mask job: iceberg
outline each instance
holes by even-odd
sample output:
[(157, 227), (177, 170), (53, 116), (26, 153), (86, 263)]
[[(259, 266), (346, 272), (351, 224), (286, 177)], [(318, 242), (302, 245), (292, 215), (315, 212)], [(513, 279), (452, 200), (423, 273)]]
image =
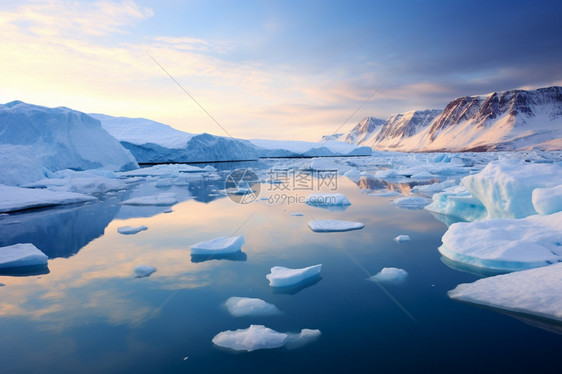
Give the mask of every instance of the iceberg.
[(217, 334), (212, 340), (214, 344), (220, 347), (227, 348), (237, 351), (245, 351), (249, 352), (262, 349), (273, 349), (285, 346), (290, 349), (299, 347), (309, 342), (316, 340), (321, 334), (320, 330), (302, 329), (300, 333), (281, 333), (261, 325), (251, 325), (246, 329), (241, 329), (233, 331), (224, 331)]
[(141, 226), (135, 227), (127, 226), (119, 227), (117, 231), (122, 234), (127, 235), (132, 235), (148, 229), (146, 226), (142, 225)]
[(385, 267), (378, 273), (367, 279), (373, 281), (377, 281), (383, 283), (398, 285), (404, 283), (408, 275), (408, 273), (403, 269), (392, 267)]
[(152, 266), (146, 265), (139, 265), (141, 266), (137, 266), (134, 270), (135, 274), (135, 278), (141, 278), (148, 277), (152, 274), (157, 271), (157, 268)]
[(230, 314), (235, 317), (254, 316), (264, 316), (280, 314), (280, 310), (274, 305), (266, 302), (263, 300), (258, 298), (236, 297), (230, 297), (225, 303), (226, 306)]
[(430, 204), (424, 207), (427, 210), (436, 213), (454, 217), (469, 221), (479, 220), (485, 218), (487, 213), (485, 207), (478, 199), (474, 198), (468, 190), (462, 186), (457, 186), (446, 189), (445, 191), (434, 194), (432, 198), (433, 200)]
[(546, 215), (562, 211), (562, 184), (554, 187), (548, 188), (537, 188), (533, 190), (532, 195), (532, 201), (534, 209), (540, 214)]
[(487, 213), (487, 218), (523, 218), (537, 213), (532, 203), (532, 193), (537, 188), (545, 188), (554, 187), (562, 184), (562, 165), (558, 164), (536, 163), (530, 163), (517, 160), (492, 161), (479, 173), (467, 176), (462, 179), (462, 183), (471, 194), (485, 206)]
[(289, 287), (297, 285), (302, 282), (306, 281), (308, 279), (319, 275), (321, 270), (322, 264), (311, 266), (304, 268), (295, 269), (278, 266), (272, 267), (270, 273), (265, 276), (269, 281), (269, 285), (272, 287)]
[(228, 254), (237, 252), (241, 251), (241, 248), (244, 243), (244, 235), (228, 237), (221, 237), (205, 242), (201, 242), (191, 245), (191, 255), (203, 255), (224, 254)]
[(504, 271), (515, 271), (544, 266), (562, 261), (562, 236), (561, 232), (562, 222), (562, 212), (549, 215), (536, 215), (521, 219), (497, 219), (469, 222), (461, 222), (452, 224), (442, 239), (443, 245), (438, 249), (442, 255), (454, 261), (486, 269)]
[[(101, 169), (122, 171), (139, 168), (136, 160), (118, 141), (103, 129), (99, 121), (81, 112), (62, 107), (50, 108), (15, 101), (7, 104), (0, 104), (0, 154), (0, 183), (18, 185), (35, 181), (44, 177), (43, 170), (54, 171), (65, 169), (82, 170)], [(16, 170), (25, 169), (26, 173)]]
[(32, 244), (28, 243), (24, 243), (22, 244), (18, 244), (2, 247), (0, 247), (0, 269), (23, 267), (42, 266), (46, 266), (49, 258)]
[(69, 204), (88, 202), (98, 200), (94, 197), (77, 193), (57, 191), (53, 191), (42, 189), (37, 189), (23, 188), (11, 186), (0, 185), (0, 212), (7, 212), (18, 211), (27, 209)]
[(456, 300), (487, 306), (506, 311), (525, 314), (556, 321), (562, 323), (562, 265), (561, 263), (528, 270), (481, 279), (473, 283), (459, 285), (454, 289), (448, 292), (448, 296)]
[(405, 197), (399, 198), (392, 200), (392, 204), (398, 206), (399, 208), (410, 209), (422, 209), (432, 201), (423, 197), (415, 196), (410, 197)]
[(308, 226), (312, 231), (317, 232), (342, 232), (347, 231), (358, 230), (364, 228), (364, 224), (360, 222), (347, 221), (339, 220), (314, 220), (309, 222), (308, 221)]
[(312, 194), (307, 197), (305, 201), (306, 204), (311, 206), (318, 207), (327, 208), (336, 207), (340, 207), (344, 209), (351, 204), (351, 203), (347, 197), (341, 193), (329, 194), (317, 193), (319, 194)]
[(393, 239), (395, 240), (393, 241), (400, 242), (409, 241), (411, 240), (409, 236), (410, 235), (399, 235)]
[(167, 206), (176, 204), (178, 201), (174, 193), (164, 193), (157, 195), (145, 196), (129, 199), (120, 203), (126, 205), (149, 206)]
[(201, 162), (256, 160), (259, 156), (256, 147), (246, 140), (211, 135), (206, 133), (200, 134), (192, 134), (181, 131), (167, 125), (143, 118), (114, 117), (102, 114), (89, 114), (100, 121), (103, 128), (117, 139), (124, 147), (130, 151), (139, 163)]

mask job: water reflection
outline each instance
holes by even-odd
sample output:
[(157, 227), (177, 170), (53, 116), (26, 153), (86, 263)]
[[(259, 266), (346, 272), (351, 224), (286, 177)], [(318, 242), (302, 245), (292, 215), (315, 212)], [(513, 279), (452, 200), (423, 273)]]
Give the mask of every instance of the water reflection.
[(234, 253), (210, 255), (197, 255), (191, 254), (191, 263), (199, 263), (207, 261), (216, 260), (242, 261), (247, 261), (247, 254), (244, 252), (239, 251), (239, 252)]
[(21, 243), (32, 243), (51, 259), (59, 257), (70, 257), (93, 240), (103, 235), (106, 226), (113, 220), (120, 208), (117, 199), (104, 200), (82, 205), (57, 207), (9, 215), (0, 220), (0, 246), (6, 246)]

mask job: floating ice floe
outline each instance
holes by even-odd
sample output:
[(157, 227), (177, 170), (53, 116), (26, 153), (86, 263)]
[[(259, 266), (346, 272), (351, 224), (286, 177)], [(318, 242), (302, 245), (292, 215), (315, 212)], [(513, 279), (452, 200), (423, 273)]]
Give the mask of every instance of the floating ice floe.
[(2, 247), (0, 247), (0, 269), (23, 267), (40, 266), (46, 266), (48, 262), (48, 257), (41, 251), (32, 244), (28, 243), (23, 243)]
[(8, 212), (34, 208), (45, 207), (85, 202), (97, 200), (95, 197), (77, 193), (45, 190), (43, 189), (33, 189), (16, 187), (10, 186), (0, 185), (0, 212)]
[(426, 205), (430, 204), (431, 200), (422, 197), (416, 196), (412, 196), (410, 197), (405, 197), (399, 198), (392, 200), (392, 204), (405, 209), (423, 209)]
[(364, 228), (364, 224), (360, 222), (347, 221), (339, 220), (314, 220), (307, 223), (311, 230), (315, 232), (342, 232), (347, 231), (358, 230)]
[(137, 233), (148, 229), (146, 226), (142, 225), (141, 226), (135, 227), (127, 226), (119, 227), (117, 231), (122, 234), (127, 235), (132, 235)]
[(244, 235), (228, 237), (221, 237), (205, 242), (201, 242), (194, 244), (190, 246), (192, 255), (203, 255), (224, 254), (228, 254), (237, 252), (241, 251), (241, 248), (244, 243)]
[(367, 279), (373, 281), (377, 281), (383, 283), (394, 284), (396, 285), (404, 283), (408, 275), (408, 273), (403, 269), (392, 267), (385, 267), (378, 273)]
[(491, 161), (481, 172), (463, 178), (462, 183), (471, 194), (485, 206), (487, 213), (487, 218), (523, 218), (537, 213), (532, 203), (532, 192), (537, 188), (545, 188), (554, 187), (562, 184), (562, 164), (530, 163), (515, 160)]
[(141, 265), (136, 267), (134, 271), (135, 273), (135, 277), (138, 278), (148, 277), (152, 274), (157, 271), (157, 268), (152, 266), (146, 265)]
[(425, 194), (430, 196), (436, 193), (441, 192), (449, 188), (457, 186), (460, 183), (457, 181), (452, 179), (441, 182), (429, 184), (421, 185), (414, 186), (411, 191), (414, 193), (420, 193)]
[(454, 261), (492, 270), (514, 271), (543, 266), (562, 261), (562, 212), (549, 215), (536, 215), (521, 219), (497, 219), (469, 222), (453, 223), (442, 239), (443, 245), (438, 249), (442, 255)]
[(532, 195), (532, 201), (534, 209), (540, 214), (550, 214), (562, 211), (562, 185), (560, 185), (550, 188), (537, 188), (533, 190)]
[(278, 266), (272, 267), (270, 273), (265, 276), (269, 281), (269, 285), (272, 287), (289, 287), (294, 286), (309, 279), (319, 275), (321, 271), (322, 264), (318, 264), (310, 267), (295, 269)]
[(230, 314), (235, 317), (254, 316), (263, 316), (279, 314), (282, 312), (278, 309), (275, 305), (268, 303), (263, 300), (258, 298), (236, 297), (230, 297), (225, 303), (226, 306)]
[(242, 329), (231, 331), (223, 331), (216, 335), (211, 341), (218, 346), (238, 351), (245, 351), (249, 352), (262, 349), (269, 349), (280, 348), (286, 345), (289, 348), (304, 344), (317, 338), (321, 335), (320, 330), (303, 329), (299, 334), (281, 333), (261, 325), (251, 325), (246, 329)]
[(340, 193), (330, 194), (321, 194), (312, 194), (307, 197), (305, 201), (306, 204), (312, 206), (317, 207), (328, 208), (335, 207), (343, 209), (352, 204), (351, 203), (348, 198), (344, 195)]
[(163, 194), (149, 196), (145, 196), (134, 198), (121, 202), (121, 204), (126, 205), (149, 206), (167, 206), (176, 204), (178, 201), (174, 193), (161, 193)]
[(294, 212), (289, 214), (292, 216), (302, 216), (305, 214), (298, 212)]
[(428, 205), (424, 207), (425, 209), (435, 213), (447, 215), (469, 221), (472, 221), (484, 218), (486, 215), (486, 209), (480, 201), (472, 196), (470, 192), (463, 186), (456, 186), (445, 190), (445, 191), (437, 193), (433, 195), (433, 201)]
[(399, 235), (393, 239), (395, 240), (393, 241), (400, 242), (409, 241), (411, 240), (409, 236), (410, 235), (405, 235), (401, 234), (403, 235)]
[(448, 292), (449, 297), (458, 300), (487, 306), (507, 311), (526, 314), (557, 321), (562, 323), (562, 264), (556, 264), (528, 270), (481, 279), (473, 283), (459, 285), (454, 289)]

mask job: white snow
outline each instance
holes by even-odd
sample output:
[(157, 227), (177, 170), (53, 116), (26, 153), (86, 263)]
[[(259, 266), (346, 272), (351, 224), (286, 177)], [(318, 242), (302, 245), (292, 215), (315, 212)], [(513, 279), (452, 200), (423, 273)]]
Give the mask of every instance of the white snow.
[(432, 201), (423, 197), (415, 196), (411, 196), (409, 197), (405, 197), (399, 198), (392, 200), (393, 204), (401, 208), (408, 209), (421, 209), (427, 205)]
[(246, 329), (242, 329), (231, 331), (224, 331), (217, 334), (211, 341), (218, 346), (238, 351), (245, 351), (249, 352), (261, 349), (272, 349), (287, 346), (287, 348), (296, 348), (301, 346), (318, 338), (321, 334), (320, 330), (302, 329), (300, 333), (281, 333), (261, 325), (251, 325)]
[(403, 269), (392, 267), (384, 267), (380, 272), (373, 276), (368, 279), (372, 281), (377, 281), (383, 283), (393, 284), (398, 285), (404, 283), (408, 275), (408, 273)]
[(411, 240), (409, 236), (410, 235), (405, 235), (401, 234), (394, 238), (394, 241), (398, 242), (409, 241)]
[(312, 194), (307, 197), (305, 201), (307, 205), (318, 207), (332, 207), (334, 206), (339, 207), (343, 207), (351, 205), (351, 203), (347, 197), (341, 193), (329, 194), (317, 193), (319, 194)]
[(144, 177), (148, 176), (163, 177), (167, 176), (172, 177), (178, 177), (182, 173), (202, 173), (209, 172), (210, 170), (190, 165), (182, 164), (164, 164), (160, 165), (156, 165), (149, 167), (145, 167), (138, 169), (125, 172), (117, 173), (121, 177), (131, 177), (140, 176)]
[(244, 235), (239, 236), (225, 237), (221, 237), (205, 242), (201, 242), (191, 245), (191, 255), (202, 255), (223, 254), (234, 253), (240, 251), (242, 246), (244, 243)]
[(0, 185), (0, 212), (6, 212), (22, 210), (26, 209), (51, 206), (86, 202), (90, 201), (97, 200), (95, 197), (69, 192), (53, 191), (42, 189), (33, 189), (16, 187), (10, 186)]
[(562, 184), (557, 186), (549, 188), (537, 188), (533, 190), (532, 195), (532, 200), (533, 206), (536, 211), (541, 214), (550, 214), (562, 211)]
[(156, 195), (146, 196), (134, 198), (121, 202), (121, 204), (126, 205), (149, 206), (167, 206), (176, 204), (178, 201), (174, 193), (161, 193), (163, 194)]
[(225, 303), (226, 306), (230, 314), (235, 317), (254, 316), (263, 316), (279, 314), (282, 312), (278, 309), (275, 305), (268, 303), (263, 300), (258, 298), (238, 297), (230, 297)]
[(514, 271), (543, 266), (562, 261), (562, 212), (549, 215), (536, 215), (521, 219), (497, 219), (469, 222), (453, 223), (442, 239), (443, 244), (439, 249), (440, 253), (451, 260), (487, 269), (507, 271)]
[(322, 265), (318, 264), (304, 268), (295, 269), (278, 266), (272, 267), (270, 273), (265, 276), (269, 281), (269, 285), (273, 287), (284, 287), (293, 286), (298, 284), (309, 278), (316, 276), (320, 273)]
[(484, 305), (512, 312), (528, 314), (562, 322), (562, 264), (556, 264), (534, 269), (528, 270), (481, 279), (473, 283), (459, 285), (454, 289), (448, 292), (449, 297), (462, 301)]
[(532, 193), (534, 189), (554, 187), (562, 184), (562, 165), (542, 163), (529, 163), (517, 160), (503, 160), (491, 162), (479, 173), (462, 178), (462, 183), (471, 194), (485, 206), (487, 213), (487, 218), (522, 218), (537, 213), (532, 202)]
[(9, 246), (0, 247), (0, 268), (11, 268), (29, 266), (38, 266), (47, 265), (48, 261), (48, 257), (31, 243), (24, 243), (22, 244), (17, 244)]
[(142, 225), (141, 226), (135, 227), (127, 226), (119, 227), (117, 231), (122, 234), (127, 235), (132, 235), (137, 233), (148, 229), (146, 226)]
[(137, 278), (149, 277), (152, 274), (157, 271), (157, 268), (152, 266), (146, 265), (139, 265), (141, 266), (137, 266), (134, 270), (136, 279)]
[[(0, 104), (0, 182), (18, 185), (35, 181), (44, 177), (44, 169), (52, 172), (63, 169), (86, 170), (90, 169), (127, 170), (138, 168), (138, 164), (131, 154), (122, 147), (120, 143), (103, 129), (98, 121), (84, 113), (62, 107), (50, 108), (15, 101), (7, 104)], [(29, 172), (23, 173), (22, 168)]]
[(339, 220), (314, 220), (307, 223), (311, 230), (315, 232), (341, 232), (345, 231), (358, 230), (364, 228), (364, 224), (360, 222), (347, 221)]

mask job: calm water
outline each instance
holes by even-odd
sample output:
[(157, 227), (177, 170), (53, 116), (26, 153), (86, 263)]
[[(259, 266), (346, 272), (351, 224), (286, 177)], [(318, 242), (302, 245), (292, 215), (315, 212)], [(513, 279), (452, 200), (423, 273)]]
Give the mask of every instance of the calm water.
[[(8, 373), (124, 372), (145, 373), (169, 372), (174, 373), (248, 373), (327, 372), (331, 373), (400, 372), (462, 373), (487, 372), (561, 372), (562, 336), (530, 325), (507, 315), (452, 301), (445, 293), (460, 283), (475, 281), (479, 276), (452, 269), (443, 263), (437, 249), (446, 226), (425, 210), (402, 210), (390, 204), (392, 198), (368, 196), (346, 178), (339, 179), (339, 188), (353, 203), (346, 211), (330, 211), (299, 204), (271, 206), (264, 200), (242, 206), (212, 195), (222, 181), (206, 181), (187, 186), (158, 189), (196, 197), (173, 206), (173, 213), (165, 214), (162, 207), (134, 207), (118, 205), (120, 200), (155, 189), (142, 184), (93, 204), (15, 214), (0, 219), (0, 246), (29, 240), (49, 255), (49, 274), (0, 276), (0, 339), (0, 371)], [(321, 329), (322, 338), (301, 348), (235, 353), (215, 347), (210, 340), (220, 331), (246, 328), (251, 324), (263, 324), (275, 330), (299, 332), (302, 328)], [(323, 263), (322, 278), (315, 284), (286, 293), (272, 291), (264, 277), (272, 266), (302, 267)], [(244, 257), (193, 263), (188, 245), (237, 232), (245, 235)], [(276, 305), (284, 314), (276, 316), (234, 318), (222, 305), (230, 296), (258, 297)], [(351, 256), (372, 274), (390, 266), (406, 269), (409, 275), (405, 284), (385, 286), (416, 320), (412, 320), (361, 271)], [(305, 224), (310, 220), (328, 218), (362, 221), (366, 226), (363, 230), (332, 234), (312, 233)], [(133, 269), (140, 264), (154, 265), (159, 270), (148, 278), (134, 279)], [(146, 225), (149, 229), (136, 235), (118, 235), (117, 227)], [(413, 241), (398, 244), (392, 239), (400, 234), (409, 234)], [(262, 196), (269, 197), (268, 185), (263, 184)], [(303, 212), (303, 217), (290, 216), (290, 212)]]

